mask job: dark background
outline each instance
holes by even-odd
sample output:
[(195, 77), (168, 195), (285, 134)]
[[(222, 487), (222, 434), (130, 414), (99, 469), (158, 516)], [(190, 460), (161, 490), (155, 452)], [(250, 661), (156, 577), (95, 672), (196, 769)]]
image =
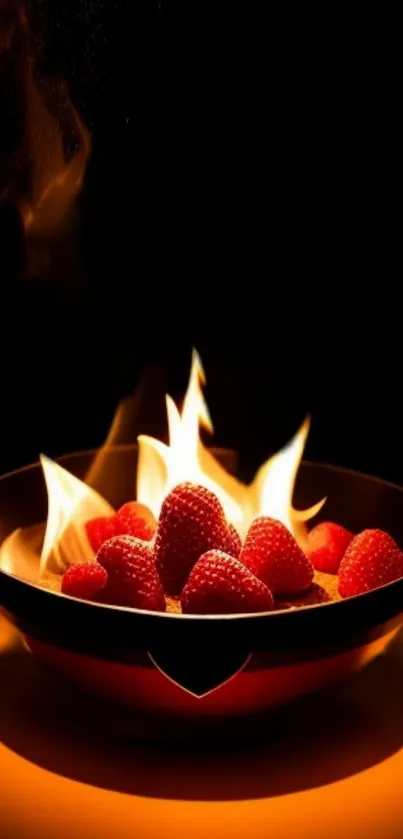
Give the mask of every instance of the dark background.
[[(312, 412), (312, 427), (306, 453), (308, 458), (341, 464), (403, 482), (401, 382), (401, 265), (397, 258), (396, 170), (394, 153), (396, 108), (393, 97), (393, 50), (385, 49), (382, 32), (367, 38), (367, 22), (332, 17), (308, 19), (307, 13), (256, 13), (244, 4), (240, 11), (232, 4), (113, 3), (40, 0), (29, 4), (31, 43), (39, 74), (65, 79), (75, 106), (92, 133), (93, 151), (65, 247), (53, 246), (51, 264), (27, 278), (25, 240), (11, 192), (0, 206), (1, 278), (0, 341), (0, 473), (34, 460), (41, 450), (52, 456), (103, 442), (117, 401), (134, 389), (144, 368), (153, 364), (164, 372), (168, 388), (179, 398), (185, 387), (193, 344), (204, 360), (208, 382), (207, 396), (216, 429), (216, 442), (239, 448), (251, 469), (290, 438), (307, 411)], [(19, 107), (0, 83), (2, 115), (1, 147), (4, 161), (18, 139)], [(0, 0), (4, 27), (14, 20), (21, 3)]]

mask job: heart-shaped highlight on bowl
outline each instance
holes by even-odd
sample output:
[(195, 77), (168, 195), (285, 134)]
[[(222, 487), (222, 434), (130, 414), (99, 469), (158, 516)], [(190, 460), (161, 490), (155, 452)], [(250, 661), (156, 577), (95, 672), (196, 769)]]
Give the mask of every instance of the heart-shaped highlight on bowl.
[(180, 651), (174, 650), (157, 650), (149, 651), (148, 655), (152, 663), (163, 675), (182, 689), (196, 697), (201, 698), (216, 690), (244, 670), (251, 658), (251, 653), (221, 649), (209, 650), (201, 647), (197, 649)]

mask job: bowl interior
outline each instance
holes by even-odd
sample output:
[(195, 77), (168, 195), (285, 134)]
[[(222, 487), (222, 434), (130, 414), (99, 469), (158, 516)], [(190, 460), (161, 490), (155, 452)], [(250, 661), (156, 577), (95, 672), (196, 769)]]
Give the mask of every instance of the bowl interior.
[[(324, 496), (328, 499), (314, 522), (329, 519), (337, 522), (356, 532), (368, 527), (378, 527), (388, 531), (403, 547), (403, 489), (375, 478), (337, 467), (303, 462), (299, 471), (294, 494), (294, 505), (297, 509), (308, 507)], [(38, 557), (47, 514), (47, 496), (42, 467), (38, 463), (9, 474), (0, 479), (0, 544), (17, 528), (31, 528), (29, 542), (33, 549), (30, 555), (26, 552), (15, 550), (12, 572), (26, 580), (36, 580)], [(116, 508), (129, 499), (135, 497), (137, 461), (137, 446), (132, 445), (112, 447), (101, 452), (93, 450), (66, 455), (58, 461), (67, 469), (82, 480), (88, 480), (88, 476), (92, 475), (91, 485)], [(237, 474), (237, 456), (235, 452), (223, 449), (213, 449), (214, 454), (230, 473)], [(92, 469), (96, 458), (97, 469)]]
[[(152, 653), (152, 661), (158, 661), (164, 673), (176, 671), (179, 660), (187, 678), (193, 661), (199, 675), (204, 660), (210, 679), (213, 657), (220, 672), (233, 656), (244, 662), (253, 651), (255, 664), (257, 653), (265, 656), (265, 667), (318, 659), (369, 643), (392, 631), (400, 624), (403, 611), (403, 579), (355, 598), (297, 609), (274, 611), (266, 614), (185, 616), (100, 605), (63, 596), (29, 583), (37, 580), (39, 549), (28, 558), (17, 551), (11, 553), (12, 567), (0, 570), (0, 603), (23, 634), (43, 642), (101, 659), (132, 664)], [(304, 463), (299, 473), (294, 500), (295, 508), (308, 507), (325, 495), (329, 498), (319, 517), (333, 519), (356, 531), (369, 527), (385, 528), (403, 545), (403, 492), (400, 488), (366, 476), (331, 467)], [(45, 483), (40, 464), (6, 476), (0, 480), (0, 541), (8, 538), (18, 528), (33, 528), (46, 519), (47, 505)], [(93, 485), (115, 507), (134, 496), (137, 456), (136, 447), (114, 447), (103, 453), (102, 466)], [(63, 466), (80, 478), (85, 479), (96, 452), (91, 451), (70, 455), (62, 459)], [(236, 473), (237, 461), (235, 453), (228, 451), (215, 451), (216, 455), (227, 469)]]
[[(44, 534), (48, 508), (47, 493), (43, 471), (40, 462), (1, 477), (0, 480), (0, 546), (12, 534), (16, 535), (7, 551), (7, 560), (1, 556), (2, 568), (27, 581), (36, 582), (38, 576), (39, 560)], [(107, 450), (93, 450), (70, 454), (59, 459), (60, 464), (73, 474), (93, 487), (116, 509), (129, 500), (135, 498), (138, 451), (135, 445), (113, 446)], [(236, 473), (237, 458), (235, 453), (228, 450), (215, 449), (214, 453), (216, 457), (229, 472)]]

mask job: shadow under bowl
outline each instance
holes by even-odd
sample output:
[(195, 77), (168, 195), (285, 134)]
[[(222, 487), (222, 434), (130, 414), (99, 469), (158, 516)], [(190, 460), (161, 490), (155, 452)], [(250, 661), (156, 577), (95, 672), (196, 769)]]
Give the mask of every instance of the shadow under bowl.
[[(155, 613), (91, 603), (62, 595), (37, 586), (38, 557), (22, 558), (17, 550), (8, 570), (0, 570), (0, 605), (8, 618), (19, 630), (30, 652), (69, 682), (133, 712), (145, 723), (197, 724), (250, 719), (268, 709), (338, 681), (359, 670), (385, 648), (403, 621), (403, 579), (368, 593), (347, 600), (264, 614), (223, 616), (196, 616)], [(294, 498), (296, 508), (308, 507), (326, 494), (328, 500), (317, 520), (332, 519), (357, 532), (367, 527), (381, 527), (403, 545), (403, 489), (377, 479), (334, 467), (303, 462), (299, 472)], [(0, 481), (0, 545), (16, 528), (28, 528), (46, 520), (47, 504), (45, 483), (39, 463), (3, 477)], [(134, 446), (114, 447), (103, 453), (102, 468), (93, 484), (115, 508), (133, 496), (138, 452)], [(89, 451), (64, 456), (60, 462), (78, 478), (85, 478), (97, 452)], [(236, 471), (236, 455), (226, 450), (214, 450), (215, 456), (231, 471)]]

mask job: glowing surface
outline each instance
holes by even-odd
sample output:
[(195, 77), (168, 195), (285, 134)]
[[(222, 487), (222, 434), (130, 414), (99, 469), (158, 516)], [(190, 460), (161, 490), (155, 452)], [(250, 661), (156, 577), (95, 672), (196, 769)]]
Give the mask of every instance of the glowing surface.
[(403, 810), (400, 787), (403, 770), (403, 636), (399, 636), (385, 655), (373, 662), (365, 671), (328, 696), (312, 700), (294, 709), (290, 735), (285, 726), (269, 745), (213, 757), (140, 747), (105, 736), (93, 737), (87, 724), (65, 718), (60, 725), (60, 710), (51, 705), (50, 679), (18, 645), (7, 624), (0, 620), (0, 808), (3, 839), (86, 839), (133, 838), (133, 829), (140, 839), (165, 839), (170, 836), (199, 839), (264, 839), (273, 834), (278, 839), (324, 839), (351, 839), (396, 839), (403, 834)]

